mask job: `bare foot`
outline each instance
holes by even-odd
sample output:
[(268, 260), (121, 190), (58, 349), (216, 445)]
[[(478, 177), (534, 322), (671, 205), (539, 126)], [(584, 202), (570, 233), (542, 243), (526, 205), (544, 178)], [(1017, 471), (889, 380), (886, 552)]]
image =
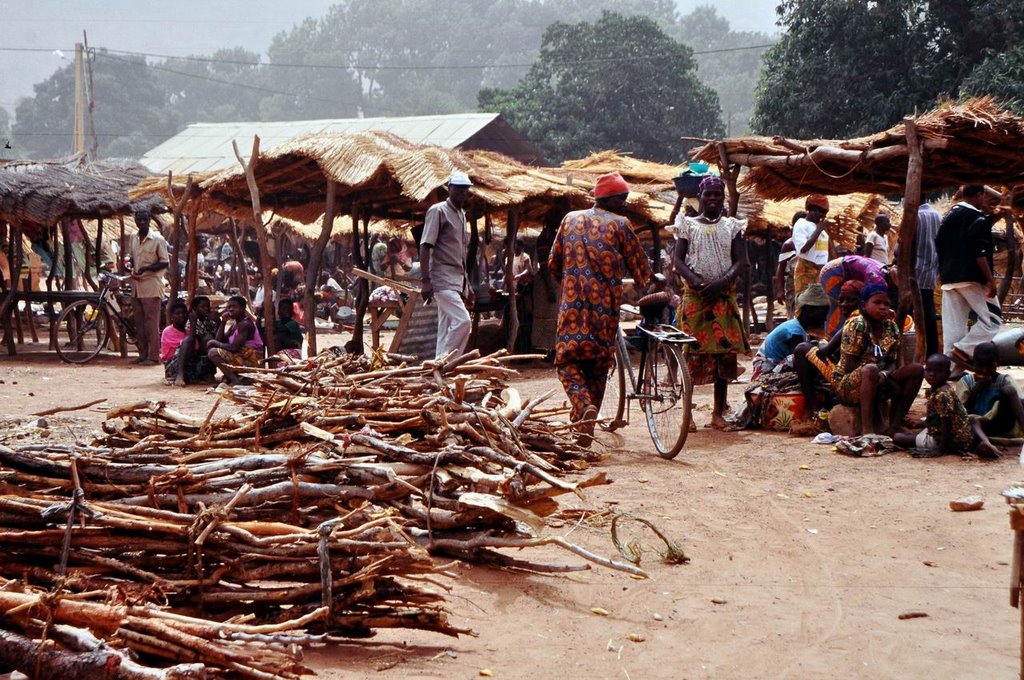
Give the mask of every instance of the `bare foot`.
[(173, 384), (178, 387), (182, 387), (186, 386), (186, 382), (183, 378), (179, 378), (175, 380)]
[(729, 427), (729, 423), (726, 421), (722, 415), (716, 415), (718, 414), (712, 416), (711, 422), (707, 425), (712, 429), (719, 430), (724, 430)]
[(989, 460), (995, 460), (1001, 458), (1001, 453), (997, 447), (990, 443), (980, 442), (976, 448), (976, 452), (979, 458)]

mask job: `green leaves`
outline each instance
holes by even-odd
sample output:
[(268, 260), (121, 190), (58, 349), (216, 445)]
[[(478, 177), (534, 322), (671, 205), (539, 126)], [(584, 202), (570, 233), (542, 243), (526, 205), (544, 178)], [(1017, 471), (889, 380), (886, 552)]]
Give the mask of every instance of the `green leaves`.
[(499, 111), (540, 148), (551, 162), (584, 155), (607, 147), (633, 153), (640, 157), (680, 163), (688, 146), (678, 138), (685, 135), (708, 136), (722, 133), (717, 94), (697, 80), (692, 49), (668, 37), (651, 18), (635, 16), (631, 17), (605, 12), (596, 23), (554, 23), (545, 31), (539, 58), (519, 85), (508, 90), (484, 89), (479, 93), (480, 110)]
[[(870, 133), (890, 126), (910, 112), (933, 108), (937, 97), (992, 93), (1011, 98), (1021, 96), (1012, 80), (1014, 56), (1010, 52), (1024, 27), (1024, 4), (1017, 0), (888, 0), (880, 3), (861, 0), (784, 0), (778, 8), (781, 23), (788, 30), (778, 43), (765, 54), (752, 127), (761, 134), (779, 134), (799, 138), (842, 138)], [(972, 72), (983, 67), (976, 77)]]

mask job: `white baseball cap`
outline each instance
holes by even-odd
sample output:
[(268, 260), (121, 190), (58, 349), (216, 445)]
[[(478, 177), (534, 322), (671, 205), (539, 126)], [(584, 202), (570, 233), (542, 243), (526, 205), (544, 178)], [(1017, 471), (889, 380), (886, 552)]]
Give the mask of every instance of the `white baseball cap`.
[(449, 186), (474, 186), (467, 173), (459, 171), (454, 171), (450, 176), (448, 183)]

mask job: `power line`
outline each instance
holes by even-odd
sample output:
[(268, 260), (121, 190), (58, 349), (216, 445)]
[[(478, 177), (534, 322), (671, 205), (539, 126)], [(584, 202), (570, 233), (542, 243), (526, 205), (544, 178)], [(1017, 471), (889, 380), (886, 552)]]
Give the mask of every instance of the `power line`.
[(260, 86), (234, 82), (197, 74), (180, 71), (157, 65), (144, 62), (136, 62), (104, 52), (96, 52), (95, 56), (111, 59), (160, 71), (248, 90), (300, 98), (343, 106), (387, 111), (383, 109), (362, 103), (356, 103), (318, 97), (302, 93), (289, 92)]
[[(524, 68), (532, 66), (535, 62), (493, 63), (483, 64), (443, 65), (414, 65), (318, 64), (238, 60), (196, 56), (182, 56), (157, 53), (93, 47), (91, 51), (98, 55), (109, 54), (118, 54), (206, 63), (305, 69), (404, 71), (447, 71), (513, 68)], [(625, 63), (667, 58), (672, 55), (646, 54), (648, 55), (600, 57), (554, 63), (561, 65), (581, 65), (603, 63)], [(692, 51), (695, 56), (700, 55), (718, 54), (773, 47), (774, 43), (764, 43), (755, 45)], [(0, 51), (13, 52), (54, 52), (56, 49), (38, 48), (0, 48)], [(359, 54), (356, 50), (347, 54)]]

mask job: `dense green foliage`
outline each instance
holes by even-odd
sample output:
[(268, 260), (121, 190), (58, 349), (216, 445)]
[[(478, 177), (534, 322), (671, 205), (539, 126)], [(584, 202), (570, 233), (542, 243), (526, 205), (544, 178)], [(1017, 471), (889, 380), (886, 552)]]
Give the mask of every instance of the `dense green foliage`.
[(501, 112), (509, 122), (537, 144), (550, 161), (579, 157), (600, 149), (615, 148), (640, 157), (678, 163), (688, 145), (679, 138), (684, 135), (710, 136), (722, 133), (717, 94), (698, 80), (692, 49), (670, 38), (650, 18), (606, 13), (595, 23), (553, 23), (544, 34), (540, 57), (520, 84), (510, 89), (486, 88), (479, 93), (481, 109)]
[(875, 131), (892, 125), (908, 113), (933, 107), (938, 97), (987, 92), (990, 85), (1002, 83), (1002, 93), (1009, 96), (1018, 86), (1005, 78), (1018, 71), (1005, 58), (1024, 29), (1024, 2), (1017, 0), (784, 0), (777, 8), (781, 25), (787, 30), (777, 44), (766, 52), (752, 127), (759, 132), (797, 137), (846, 137)]

